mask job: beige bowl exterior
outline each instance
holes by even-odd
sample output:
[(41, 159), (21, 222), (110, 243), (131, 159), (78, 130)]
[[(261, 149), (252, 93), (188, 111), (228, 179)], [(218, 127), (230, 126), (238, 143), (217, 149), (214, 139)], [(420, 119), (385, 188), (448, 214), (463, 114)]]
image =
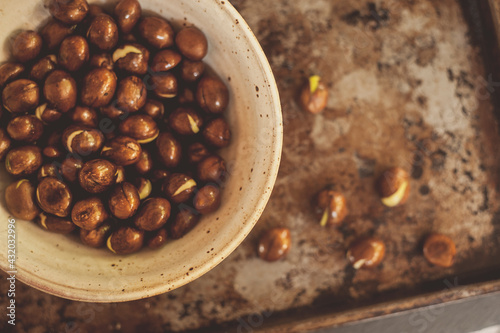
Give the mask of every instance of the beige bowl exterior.
[[(16, 220), (16, 256), (17, 278), (31, 286), (51, 294), (74, 300), (98, 302), (118, 302), (144, 298), (170, 291), (196, 279), (213, 268), (231, 253), (247, 236), (259, 218), (269, 198), (277, 175), (282, 150), (282, 121), (279, 97), (275, 81), (269, 64), (257, 40), (244, 20), (228, 1), (208, 0), (139, 0), (145, 12), (155, 12), (179, 25), (186, 21), (194, 24), (204, 31), (209, 41), (209, 53), (205, 60), (223, 79), (230, 89), (230, 105), (227, 113), (233, 134), (232, 144), (221, 153), (226, 159), (230, 176), (224, 187), (222, 205), (219, 211), (203, 218), (199, 225), (182, 239), (170, 242), (159, 250), (144, 249), (135, 255), (117, 256), (104, 249), (92, 249), (82, 245), (78, 239), (46, 232), (30, 222)], [(16, 29), (36, 29), (50, 16), (43, 7), (42, 0), (17, 0), (13, 1), (2, 1), (0, 5), (0, 62), (8, 59), (8, 45), (6, 40)], [(9, 271), (7, 259), (7, 225), (9, 214), (5, 207), (4, 190), (12, 180), (2, 167), (0, 171), (0, 245), (0, 266), (3, 271)], [(89, 1), (94, 4), (103, 1)]]

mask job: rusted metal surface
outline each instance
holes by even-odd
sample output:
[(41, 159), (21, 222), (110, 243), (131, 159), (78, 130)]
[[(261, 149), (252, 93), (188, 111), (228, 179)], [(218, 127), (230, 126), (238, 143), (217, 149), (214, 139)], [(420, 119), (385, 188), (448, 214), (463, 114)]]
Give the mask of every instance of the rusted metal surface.
[[(391, 1), (370, 3), (364, 1), (234, 0), (235, 4), (257, 35), (275, 72), (282, 99), (285, 130), (283, 161), (274, 192), (261, 220), (246, 241), (224, 262), (199, 280), (170, 293), (144, 300), (120, 304), (86, 304), (59, 299), (21, 285), (16, 292), (18, 331), (42, 332), (44, 327), (54, 331), (84, 332), (190, 330), (214, 327), (213, 331), (243, 332), (260, 329), (267, 332), (299, 332), (500, 290), (500, 205), (498, 199), (500, 158), (498, 124), (492, 97), (500, 87), (484, 66), (479, 45), (471, 37), (473, 33), (462, 12), (461, 4), (454, 0)], [(310, 198), (326, 184), (332, 184), (346, 196), (350, 213), (344, 226), (338, 230), (321, 228), (311, 209)], [(409, 203), (389, 210), (381, 205), (374, 188), (375, 179), (386, 167), (402, 166), (412, 174)], [(354, 272), (345, 259), (346, 248), (353, 239), (363, 235), (375, 235), (386, 241), (387, 253), (383, 264), (374, 270)], [(292, 230), (293, 247), (286, 260), (271, 264), (259, 260), (256, 255), (256, 242), (261, 232), (272, 226), (287, 226)], [(421, 255), (421, 241), (432, 230), (452, 236), (457, 246), (456, 264), (449, 270), (430, 266)], [(309, 115), (300, 110), (295, 98), (305, 77), (319, 73), (331, 88), (327, 111), (320, 115)], [(5, 291), (8, 283), (2, 278), (0, 284)], [(0, 328), (8, 329), (3, 321)]]

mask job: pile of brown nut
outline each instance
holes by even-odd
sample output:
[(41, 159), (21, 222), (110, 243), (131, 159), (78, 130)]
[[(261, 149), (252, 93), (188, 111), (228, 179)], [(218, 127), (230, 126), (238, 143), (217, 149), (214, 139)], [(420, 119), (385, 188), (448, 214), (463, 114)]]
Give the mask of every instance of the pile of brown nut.
[(208, 49), (208, 43), (204, 33), (194, 26), (183, 27), (177, 33), (164, 18), (153, 16), (144, 17), (138, 0), (120, 0), (111, 14), (85, 0), (50, 0), (48, 8), (53, 17), (39, 32), (23, 31), (14, 37), (12, 43), (13, 61), (0, 65), (0, 83), (1, 95), (0, 160), (5, 159), (6, 169), (17, 180), (5, 190), (6, 205), (13, 217), (36, 221), (42, 228), (59, 233), (78, 232), (83, 243), (93, 247), (107, 246), (114, 253), (125, 254), (137, 251), (145, 244), (153, 248), (163, 245), (167, 238), (179, 239), (196, 225), (201, 215), (213, 212), (220, 206), (221, 188), (227, 174), (225, 162), (215, 151), (229, 144), (231, 136), (228, 124), (222, 115), (228, 105), (229, 93), (224, 83), (214, 73), (209, 73), (203, 61)]

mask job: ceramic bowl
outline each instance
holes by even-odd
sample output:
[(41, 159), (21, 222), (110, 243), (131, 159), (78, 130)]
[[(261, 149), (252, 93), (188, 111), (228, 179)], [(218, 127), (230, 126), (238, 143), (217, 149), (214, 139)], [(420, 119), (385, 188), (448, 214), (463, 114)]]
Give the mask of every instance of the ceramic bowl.
[[(186, 22), (192, 23), (205, 32), (209, 42), (209, 53), (205, 60), (223, 79), (230, 89), (230, 102), (227, 114), (232, 130), (233, 138), (231, 145), (221, 153), (226, 160), (230, 175), (224, 186), (222, 205), (216, 213), (205, 216), (193, 230), (181, 239), (169, 242), (159, 250), (144, 249), (138, 253), (126, 256), (116, 255), (105, 249), (92, 249), (81, 244), (77, 238), (48, 233), (31, 222), (16, 220), (16, 260), (17, 278), (24, 283), (51, 294), (74, 300), (98, 302), (117, 302), (144, 298), (170, 291), (196, 279), (213, 268), (231, 253), (247, 236), (259, 218), (270, 196), (278, 171), (282, 145), (282, 122), (280, 104), (277, 88), (270, 66), (256, 38), (242, 17), (227, 1), (211, 0), (140, 0), (143, 10), (147, 13), (155, 12), (179, 26)], [(7, 39), (18, 29), (38, 29), (50, 16), (40, 0), (18, 0), (14, 1), (2, 1), (0, 5), (0, 61), (6, 60), (9, 56)], [(7, 255), (7, 225), (9, 214), (5, 207), (4, 190), (12, 180), (2, 167), (0, 171), (0, 242), (3, 249), (0, 253), (0, 265), (3, 271), (10, 271)], [(104, 3), (104, 1), (88, 1), (92, 3)]]

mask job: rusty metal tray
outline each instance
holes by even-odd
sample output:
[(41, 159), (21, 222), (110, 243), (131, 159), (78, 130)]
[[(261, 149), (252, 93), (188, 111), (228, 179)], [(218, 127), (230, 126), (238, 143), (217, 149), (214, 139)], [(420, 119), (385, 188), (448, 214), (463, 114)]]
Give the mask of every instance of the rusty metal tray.
[[(201, 331), (210, 332), (303, 332), (496, 291), (500, 291), (500, 171), (500, 142), (497, 100), (500, 83), (500, 54), (499, 50), (500, 4), (497, 0), (392, 0), (370, 3), (360, 0), (315, 1), (285, 0), (231, 1), (247, 20), (260, 41), (275, 72), (282, 99), (285, 130), (283, 158), (279, 176), (269, 204), (252, 234), (227, 260), (200, 279), (173, 292), (143, 300), (118, 304), (92, 304), (62, 300), (20, 284), (17, 294), (18, 331), (121, 332)], [(344, 226), (338, 230), (321, 228), (311, 209), (310, 198), (327, 183), (332, 183), (347, 196), (350, 213)], [(382, 207), (374, 188), (374, 181), (385, 168), (398, 165), (411, 171), (411, 194), (407, 205), (392, 209)], [(346, 245), (360, 235), (377, 235), (387, 242), (387, 255), (382, 265), (371, 271), (354, 271), (345, 260)], [(292, 231), (293, 247), (286, 260), (270, 264), (256, 258), (256, 243), (261, 232), (273, 226), (288, 226)], [(431, 230), (446, 233), (455, 240), (458, 252), (455, 265), (449, 270), (430, 266), (421, 255), (421, 241)], [(331, 88), (328, 109), (321, 115), (309, 115), (300, 110), (295, 99), (304, 77), (319, 73)], [(0, 286), (7, 291), (7, 280), (1, 279)], [(1, 322), (0, 331), (10, 329)]]

